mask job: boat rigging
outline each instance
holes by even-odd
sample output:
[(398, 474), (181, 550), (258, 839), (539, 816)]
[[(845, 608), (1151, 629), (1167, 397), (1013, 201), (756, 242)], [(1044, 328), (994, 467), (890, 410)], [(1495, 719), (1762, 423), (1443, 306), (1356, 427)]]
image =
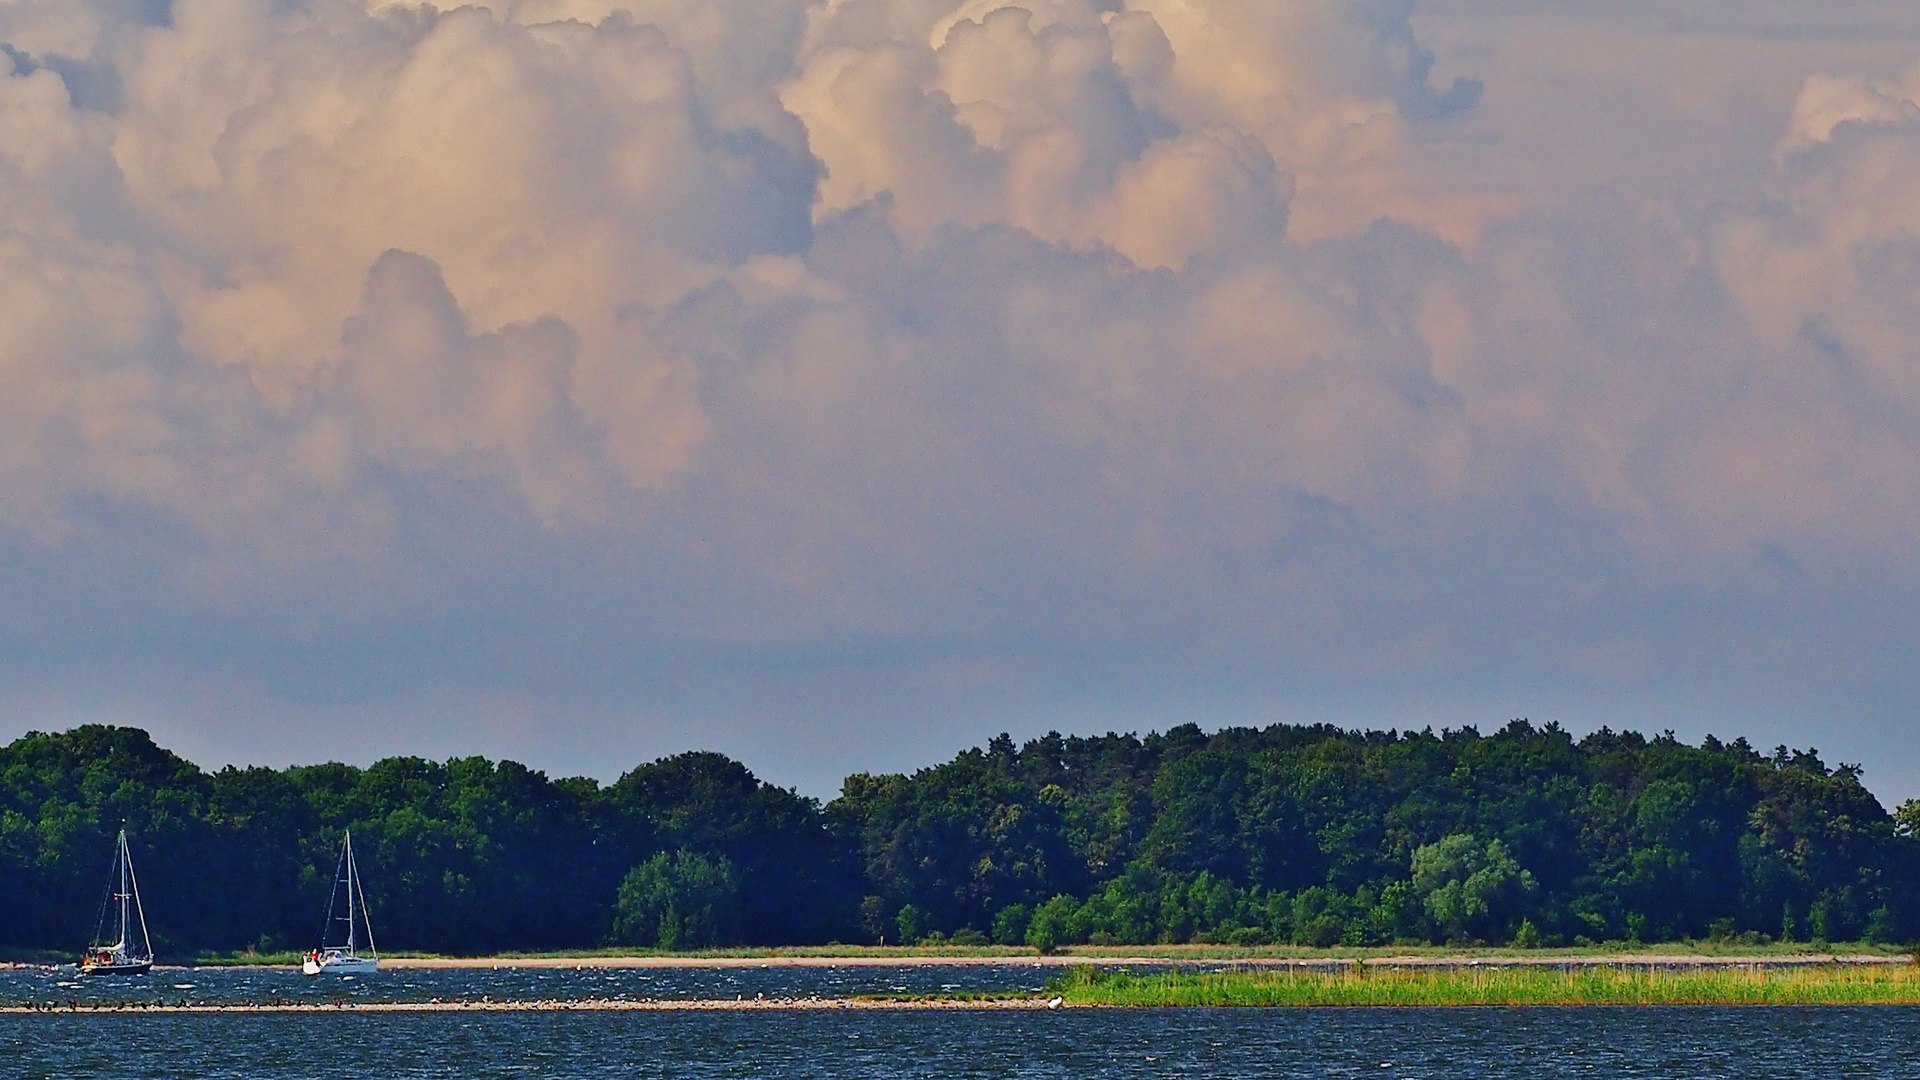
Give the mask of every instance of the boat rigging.
[[(118, 835), (113, 863), (92, 942), (79, 961), (80, 973), (92, 975), (121, 974), (132, 975), (148, 973), (153, 965), (152, 949), (130, 854), (126, 831), (122, 829)], [(106, 933), (110, 917), (113, 924), (111, 936)], [(138, 942), (132, 938), (137, 929)]]
[[(378, 959), (361, 883), (353, 855), (350, 830), (345, 833), (334, 882), (316, 947), (303, 959), (302, 970), (305, 975), (370, 973), (378, 970)], [(344, 923), (344, 941), (339, 945), (330, 945), (336, 930)], [(338, 904), (344, 894), (344, 915), (336, 915)], [(364, 955), (360, 950), (363, 943), (366, 950)]]

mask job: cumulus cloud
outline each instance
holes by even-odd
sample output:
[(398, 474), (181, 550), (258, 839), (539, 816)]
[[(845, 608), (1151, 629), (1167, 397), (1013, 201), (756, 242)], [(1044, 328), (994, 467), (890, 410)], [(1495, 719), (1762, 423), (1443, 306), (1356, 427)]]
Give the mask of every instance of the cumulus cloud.
[[(84, 315), (64, 340), (15, 340), (60, 381), (87, 378), (84, 358), (106, 349), (126, 358), (118, 382), (177, 364), (186, 379), (237, 374), (290, 448), (321, 428), (355, 439), (345, 460), (391, 458), (431, 427), (461, 426), (465, 446), (516, 446), (493, 466), (545, 519), (599, 514), (599, 470), (627, 489), (657, 488), (686, 466), (703, 438), (693, 369), (651, 346), (630, 315), (700, 286), (747, 253), (793, 250), (805, 241), (813, 170), (787, 131), (721, 127), (710, 113), (685, 51), (627, 16), (521, 25), (482, 9), (368, 9), (356, 4), (273, 5), (213, 0), (173, 4), (167, 24), (126, 29), (90, 63), (111, 71), (122, 98), (109, 112), (77, 105), (52, 64), (16, 48), (7, 93), (7, 205), (11, 238), (46, 254), (26, 257), (36, 270), (77, 258), (89, 273), (117, 272), (132, 298)], [(529, 347), (542, 355), (517, 365), (541, 420), (458, 384), (492, 379), (469, 351), (422, 339), (379, 353), (357, 308), (398, 283), (388, 251), (430, 258), (461, 318), (496, 336), (483, 352)], [(288, 452), (282, 483), (342, 486), (338, 462)], [(120, 491), (142, 464), (95, 446), (93, 484)], [(148, 480), (135, 486), (190, 516), (208, 506), (207, 492), (173, 492)], [(213, 465), (183, 446), (148, 465), (194, 475)], [(555, 459), (527, 448), (573, 438), (565, 481), (545, 471)], [(60, 299), (65, 306), (107, 303), (105, 291), (75, 282)], [(16, 514), (57, 515), (56, 492), (14, 508)], [(567, 364), (552, 363), (554, 333), (570, 336)], [(575, 412), (578, 430), (529, 430)], [(546, 321), (554, 332), (496, 334), (503, 328)], [(344, 371), (351, 392), (327, 392)], [(161, 408), (161, 402), (133, 400), (124, 409)], [(41, 404), (25, 387), (15, 405)]]
[(1901, 545), (1920, 520), (1920, 326), (1912, 302), (1920, 279), (1920, 66), (1896, 78), (1810, 76), (1795, 103), (1771, 200), (1760, 212), (1732, 216), (1714, 236), (1715, 266), (1755, 339), (1754, 373), (1778, 386), (1763, 404), (1700, 448), (1718, 462), (1703, 489), (1728, 472), (1743, 472), (1735, 489), (1747, 492), (1747, 535), (1771, 530), (1820, 536), (1848, 545)]
[[(442, 10), (324, 0), (288, 6), (245, 0), (180, 0), (162, 13), (78, 2), (10, 8), (6, 198), (18, 326), (17, 394), (8, 518), (55, 531), (66, 500), (85, 493), (146, 500), (207, 529), (294, 497), (353, 498), (379, 468), (447, 468), (495, 475), (543, 522), (593, 521), (695, 474), (714, 418), (701, 404), (702, 362), (657, 332), (676, 307), (770, 259), (806, 259), (814, 227), (873, 204), (907, 245), (942, 244), (969, 230), (1008, 227), (1049, 247), (1109, 259), (1101, 291), (1124, 292), (1128, 273), (1224, 259), (1281, 259), (1297, 176), (1330, 177), (1391, 152), (1402, 124), (1463, 105), (1461, 88), (1434, 95), (1403, 4), (1102, 8), (1084, 0), (957, 7), (888, 3), (619, 7), (553, 2)], [(36, 466), (65, 430), (92, 443)], [(1171, 292), (1202, 305), (1211, 271)], [(879, 297), (840, 296), (854, 325)], [(1275, 313), (1319, 303), (1291, 294), (1275, 297)], [(88, 101), (80, 84), (113, 85), (112, 100)], [(197, 480), (245, 473), (246, 485)]]
[[(691, 639), (833, 651), (933, 641), (1000, 654), (1189, 635), (1195, 672), (1345, 641), (1355, 671), (1439, 670), (1477, 648), (1473, 588), (1572, 612), (1612, 581), (1636, 596), (1724, 581), (1753, 560), (1798, 566), (1908, 565), (1920, 508), (1920, 330), (1910, 298), (1920, 283), (1920, 72), (1807, 72), (1796, 104), (1768, 120), (1746, 196), (1523, 185), (1497, 125), (1527, 93), (1439, 62), (1411, 0), (508, 0), (479, 8), (341, 0), (30, 0), (0, 8), (0, 525), (31, 550), (86, 561), (169, 536), (157, 574), (191, 561), (181, 605), (272, 595), (286, 577), (366, 581), (395, 571), (450, 583), (504, 575), (514, 598), (543, 590), (514, 543), (571, 551), (614, 603), (573, 630), (592, 639), (633, 618)], [(1505, 585), (1487, 546), (1491, 522), (1527, 523)], [(1545, 673), (1620, 653), (1584, 639), (1538, 664)], [(329, 597), (335, 626), (385, 610), (349, 589)]]

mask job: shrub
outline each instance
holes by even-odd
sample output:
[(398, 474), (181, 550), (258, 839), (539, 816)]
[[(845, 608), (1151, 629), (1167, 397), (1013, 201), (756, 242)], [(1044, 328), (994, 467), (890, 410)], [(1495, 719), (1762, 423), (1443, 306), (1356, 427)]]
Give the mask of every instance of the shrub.
[(995, 942), (1004, 945), (1016, 945), (1025, 943), (1032, 918), (1032, 910), (1026, 904), (1013, 904), (997, 913), (994, 918), (992, 938)]
[(698, 949), (739, 940), (740, 886), (733, 865), (726, 857), (711, 858), (694, 852), (680, 851), (670, 854), (661, 852), (631, 870), (620, 883), (615, 904), (613, 935), (615, 943), (675, 949)]
[(1893, 944), (1897, 942), (1897, 933), (1892, 912), (1888, 906), (1883, 905), (1873, 910), (1869, 915), (1863, 936), (1866, 941), (1876, 944)]
[(910, 903), (903, 906), (895, 915), (895, 924), (900, 935), (900, 941), (904, 944), (917, 944), (927, 937), (929, 930), (925, 913), (917, 906)]
[(1424, 908), (1439, 930), (1451, 941), (1462, 941), (1477, 937), (1495, 937), (1494, 928), (1505, 923), (1505, 916), (1519, 905), (1536, 887), (1532, 874), (1520, 868), (1504, 844), (1495, 839), (1483, 845), (1469, 834), (1459, 833), (1416, 849), (1412, 861), (1413, 885), (1424, 897)]
[(1025, 941), (1043, 954), (1050, 954), (1070, 940), (1071, 926), (1078, 907), (1071, 896), (1057, 895), (1035, 910), (1029, 923)]

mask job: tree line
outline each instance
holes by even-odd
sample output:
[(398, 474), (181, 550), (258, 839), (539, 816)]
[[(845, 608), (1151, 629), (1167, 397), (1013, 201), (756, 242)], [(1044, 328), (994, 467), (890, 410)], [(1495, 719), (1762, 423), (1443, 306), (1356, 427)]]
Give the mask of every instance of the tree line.
[(304, 948), (314, 941), (342, 830), (351, 827), (369, 904), (384, 948), (462, 953), (626, 946), (690, 949), (732, 944), (992, 942), (1053, 948), (1072, 943), (1214, 942), (1373, 945), (1422, 942), (1550, 944), (1701, 939), (1907, 942), (1920, 935), (1920, 803), (1888, 811), (1861, 785), (1857, 766), (1828, 767), (1815, 752), (1601, 730), (1578, 740), (1557, 726), (1515, 721), (1498, 731), (1394, 732), (1299, 726), (1035, 739), (1019, 746), (1006, 736), (911, 775), (853, 775), (827, 804), (762, 782), (736, 760), (698, 751), (643, 764), (607, 786), (477, 757), (204, 771), (131, 728), (93, 726), (27, 735), (0, 749), (0, 947), (75, 950), (92, 933), (117, 830), (128, 829), (156, 944), (163, 954)]

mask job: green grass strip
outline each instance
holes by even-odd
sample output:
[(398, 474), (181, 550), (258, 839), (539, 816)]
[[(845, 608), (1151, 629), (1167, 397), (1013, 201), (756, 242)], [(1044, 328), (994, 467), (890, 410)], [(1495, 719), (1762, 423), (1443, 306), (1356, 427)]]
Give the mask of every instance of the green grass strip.
[(1669, 968), (1586, 966), (1567, 968), (1354, 968), (1337, 971), (1118, 972), (1089, 968), (1073, 968), (1054, 979), (1049, 988), (1072, 1005), (1153, 1007), (1524, 1006), (1701, 1005), (1813, 1005), (1920, 1004), (1920, 969), (1912, 966), (1835, 964), (1790, 969), (1721, 967)]

